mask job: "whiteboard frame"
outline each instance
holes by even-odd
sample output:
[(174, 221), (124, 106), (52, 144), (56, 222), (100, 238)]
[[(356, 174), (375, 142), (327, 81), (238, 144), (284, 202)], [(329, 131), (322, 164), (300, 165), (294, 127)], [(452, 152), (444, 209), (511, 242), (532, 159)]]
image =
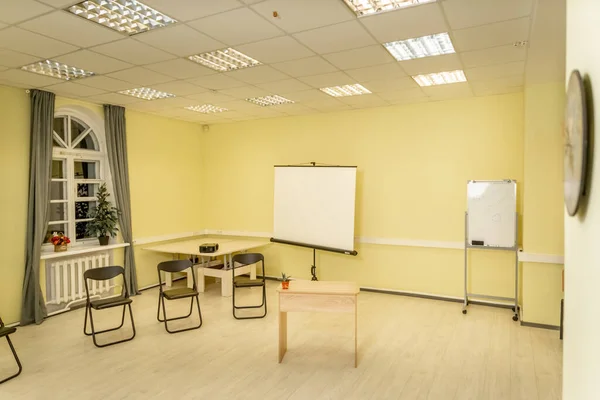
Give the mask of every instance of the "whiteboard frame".
[[(468, 243), (468, 203), (467, 206), (467, 210), (465, 213), (465, 248), (487, 249), (504, 250), (511, 251), (518, 250), (518, 213), (515, 209), (515, 220), (514, 229), (515, 233), (513, 246), (507, 246), (481, 245), (473, 245)], [(467, 185), (471, 183), (514, 183), (515, 198), (515, 202), (517, 202), (517, 188), (518, 182), (514, 179), (506, 179), (502, 180), (468, 180)]]

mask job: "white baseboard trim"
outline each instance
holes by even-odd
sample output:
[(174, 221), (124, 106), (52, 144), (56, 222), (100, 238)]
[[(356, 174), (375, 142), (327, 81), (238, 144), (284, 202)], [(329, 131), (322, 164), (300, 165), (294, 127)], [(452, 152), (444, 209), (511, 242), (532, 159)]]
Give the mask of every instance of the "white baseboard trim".
[(541, 263), (556, 264), (560, 264), (560, 265), (564, 264), (564, 256), (559, 255), (547, 254), (539, 254), (535, 253), (519, 252), (519, 261), (522, 262)]
[[(218, 236), (230, 236), (249, 237), (268, 238), (272, 237), (272, 232), (239, 231), (212, 229), (201, 229), (197, 231), (178, 233), (152, 237), (140, 238), (134, 240), (134, 245), (138, 245), (151, 243), (192, 237), (205, 235)], [(464, 242), (419, 240), (396, 238), (362, 237), (355, 237), (356, 243), (368, 244), (428, 248), (464, 250)], [(564, 256), (559, 255), (547, 254), (529, 253), (520, 251), (519, 254), (519, 261), (523, 262), (557, 264), (564, 264)]]

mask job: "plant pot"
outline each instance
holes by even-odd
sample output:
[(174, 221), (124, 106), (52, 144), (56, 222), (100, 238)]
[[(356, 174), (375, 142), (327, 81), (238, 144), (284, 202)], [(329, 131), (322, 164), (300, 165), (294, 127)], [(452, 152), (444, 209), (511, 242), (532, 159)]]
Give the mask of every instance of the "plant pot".
[(100, 236), (102, 237), (98, 237), (99, 243), (101, 246), (105, 246), (109, 244), (109, 236)]
[(54, 252), (63, 252), (68, 250), (67, 245), (68, 244), (64, 243), (59, 245), (54, 245)]
[(289, 288), (289, 281), (283, 281), (281, 282), (282, 288), (283, 289), (285, 290)]

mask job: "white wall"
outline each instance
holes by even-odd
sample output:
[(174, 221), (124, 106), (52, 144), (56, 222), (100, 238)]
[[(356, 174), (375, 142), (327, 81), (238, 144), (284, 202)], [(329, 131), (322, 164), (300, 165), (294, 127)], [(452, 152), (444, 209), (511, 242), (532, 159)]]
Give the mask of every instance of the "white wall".
[[(563, 395), (563, 400), (577, 400), (600, 399), (600, 212), (600, 149), (598, 129), (592, 126), (592, 135), (597, 139), (593, 150), (596, 155), (591, 167), (590, 190), (578, 217), (569, 217), (565, 213), (565, 325)], [(574, 69), (579, 69), (594, 91), (595, 103), (592, 111), (596, 118), (600, 118), (600, 53), (597, 45), (592, 44), (600, 37), (600, 0), (567, 0), (567, 74)]]

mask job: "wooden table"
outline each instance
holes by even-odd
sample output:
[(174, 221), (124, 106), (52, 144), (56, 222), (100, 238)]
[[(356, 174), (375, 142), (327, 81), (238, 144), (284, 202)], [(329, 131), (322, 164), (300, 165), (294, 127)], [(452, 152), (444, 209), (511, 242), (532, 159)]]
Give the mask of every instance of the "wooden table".
[[(176, 259), (180, 253), (186, 256), (200, 256), (200, 263), (194, 265), (194, 269), (197, 275), (198, 292), (204, 292), (205, 288), (204, 276), (209, 276), (221, 279), (221, 294), (224, 298), (232, 296), (232, 259), (234, 253), (245, 251), (270, 244), (270, 243), (263, 240), (255, 240), (205, 237), (203, 238), (183, 241), (153, 246), (145, 247), (144, 250), (173, 254)], [(256, 278), (256, 265), (250, 265), (234, 269), (236, 276), (250, 273), (251, 280)], [(199, 252), (199, 246), (204, 243), (219, 243), (219, 250), (212, 253), (203, 253)], [(220, 269), (210, 268), (210, 258), (223, 256), (223, 262), (224, 266)], [(188, 287), (192, 287), (193, 282), (190, 273), (188, 273), (187, 282)], [(166, 274), (166, 284), (169, 288), (172, 282), (170, 274)]]
[(308, 281), (296, 280), (290, 282), (289, 289), (282, 289), (280, 285), (277, 290), (279, 302), (279, 363), (281, 363), (286, 352), (287, 348), (287, 312), (329, 312), (350, 313), (354, 313), (355, 369), (357, 365), (357, 297), (360, 291), (356, 283), (348, 282)]

